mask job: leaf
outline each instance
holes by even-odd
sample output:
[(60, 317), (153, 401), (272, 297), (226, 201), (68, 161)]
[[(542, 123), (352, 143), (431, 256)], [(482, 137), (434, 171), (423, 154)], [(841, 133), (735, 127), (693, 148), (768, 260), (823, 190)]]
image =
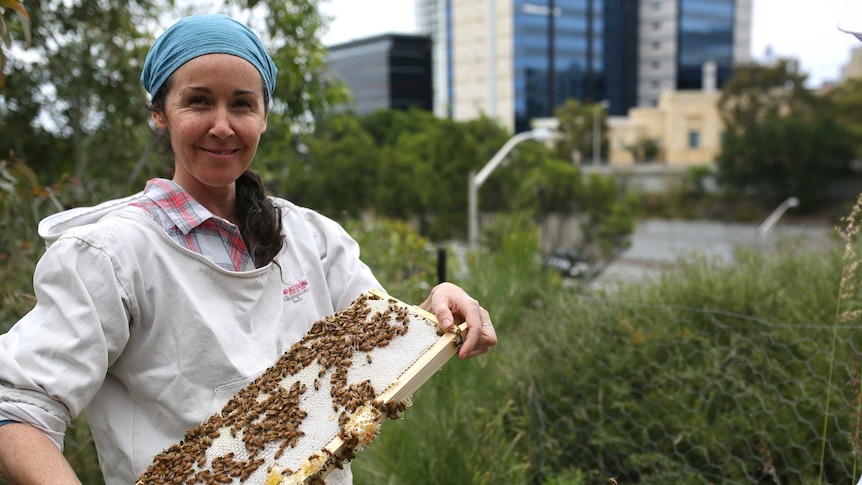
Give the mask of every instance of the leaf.
[(21, 3), (16, 0), (0, 0), (0, 6), (14, 10), (25, 17), (29, 22), (29, 15), (25, 8), (21, 4)]
[(17, 15), (21, 24), (25, 39), (25, 46), (28, 47), (31, 45), (31, 33), (29, 17), (26, 13), (16, 12)]
[(11, 33), (6, 23), (4, 18), (0, 15), (0, 37), (7, 48), (11, 48)]

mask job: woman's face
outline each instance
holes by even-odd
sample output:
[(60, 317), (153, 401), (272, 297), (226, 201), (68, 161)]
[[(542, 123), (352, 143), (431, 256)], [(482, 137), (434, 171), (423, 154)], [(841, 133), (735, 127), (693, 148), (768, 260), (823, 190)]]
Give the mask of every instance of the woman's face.
[(261, 136), (268, 124), (261, 76), (254, 66), (242, 58), (226, 54), (208, 54), (188, 61), (173, 73), (163, 109), (152, 114), (156, 127), (168, 131), (175, 158), (174, 180), (194, 195), (230, 186), (251, 164)]

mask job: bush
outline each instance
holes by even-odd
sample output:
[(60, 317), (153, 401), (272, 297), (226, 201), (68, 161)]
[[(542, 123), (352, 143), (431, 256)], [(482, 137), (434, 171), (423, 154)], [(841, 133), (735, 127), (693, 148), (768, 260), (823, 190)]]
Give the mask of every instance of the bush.
[[(822, 443), (826, 443), (825, 482), (838, 483), (853, 475), (854, 457), (849, 438), (857, 433), (856, 410), (859, 383), (858, 346), (852, 338), (853, 326), (838, 327), (836, 353), (831, 350), (842, 258), (836, 255), (790, 253), (774, 258), (748, 253), (739, 255), (739, 263), (733, 266), (694, 258), (652, 284), (627, 285), (613, 295), (586, 296), (560, 295), (548, 301), (525, 321), (542, 321), (542, 328), (524, 327), (504, 343), (518, 347), (513, 358), (506, 358), (503, 372), (511, 377), (511, 398), (516, 403), (513, 421), (524, 426), (511, 430), (529, 438), (527, 447), (534, 484), (576, 465), (587, 473), (587, 483), (603, 483), (611, 476), (623, 483), (817, 483)], [(827, 406), (825, 394), (831, 384), (833, 405), (829, 408), (829, 427), (824, 442), (823, 427)], [(832, 383), (829, 379), (832, 354), (836, 358)]]
[(426, 298), (431, 287), (436, 281), (436, 253), (427, 239), (411, 228), (406, 222), (390, 219), (370, 217), (362, 221), (347, 221), (344, 228), (357, 240), (361, 248), (361, 257), (370, 267), (388, 293), (403, 301), (418, 304)]

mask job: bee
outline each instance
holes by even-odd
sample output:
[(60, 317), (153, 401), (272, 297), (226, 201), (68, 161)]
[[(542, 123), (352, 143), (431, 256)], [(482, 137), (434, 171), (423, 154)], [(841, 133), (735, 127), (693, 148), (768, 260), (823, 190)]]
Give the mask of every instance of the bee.
[(618, 485), (617, 479), (616, 478), (618, 477), (609, 477), (607, 480), (608, 484), (611, 485)]
[(371, 364), (373, 360), (371, 354), (366, 354), (366, 359), (368, 364)]

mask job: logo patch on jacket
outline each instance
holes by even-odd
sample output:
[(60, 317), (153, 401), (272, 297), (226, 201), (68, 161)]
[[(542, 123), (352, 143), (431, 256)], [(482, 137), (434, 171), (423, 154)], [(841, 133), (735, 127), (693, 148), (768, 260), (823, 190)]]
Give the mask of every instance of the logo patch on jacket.
[(309, 288), (308, 289), (309, 284), (306, 279), (302, 279), (295, 283), (285, 284), (283, 291), (283, 297), (285, 301), (291, 300), (296, 301), (300, 300), (304, 294), (308, 292)]

